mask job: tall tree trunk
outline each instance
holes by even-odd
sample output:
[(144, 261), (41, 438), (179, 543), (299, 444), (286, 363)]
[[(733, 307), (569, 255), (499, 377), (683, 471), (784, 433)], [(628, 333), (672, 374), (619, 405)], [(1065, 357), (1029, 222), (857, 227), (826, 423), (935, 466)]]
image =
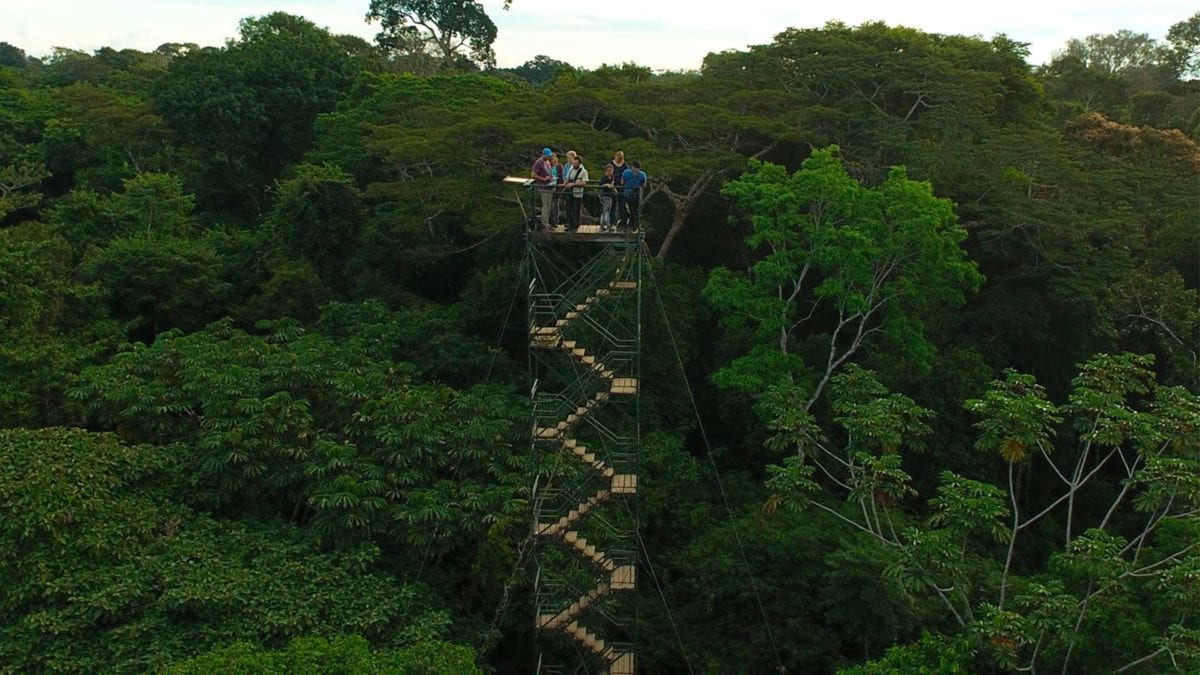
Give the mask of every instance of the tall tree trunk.
[[(665, 180), (657, 180), (653, 191), (662, 191), (671, 201), (674, 206), (675, 210), (671, 226), (654, 258), (660, 261), (664, 259), (681, 231), (692, 208), (712, 181), (722, 174), (716, 169), (707, 169), (693, 182), (685, 195), (674, 192)], [(776, 146), (776, 141), (772, 142), (750, 156), (753, 159), (758, 159)], [(731, 150), (736, 151), (738, 144), (736, 140)]]
[(663, 259), (681, 230), (688, 213), (690, 212), (690, 204), (681, 207), (677, 203), (671, 225), (654, 259), (661, 261)]
[(657, 187), (665, 194), (675, 207), (671, 225), (655, 257), (656, 260), (663, 260), (681, 231), (692, 208), (701, 195), (717, 174), (714, 170), (705, 170), (690, 187), (685, 195), (674, 192), (665, 181), (661, 181)]

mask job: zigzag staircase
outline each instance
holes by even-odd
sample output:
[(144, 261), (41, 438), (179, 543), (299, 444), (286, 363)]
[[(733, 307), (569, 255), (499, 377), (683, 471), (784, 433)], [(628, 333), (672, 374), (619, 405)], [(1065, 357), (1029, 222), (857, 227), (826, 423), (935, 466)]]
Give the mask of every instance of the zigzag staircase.
[[(632, 645), (603, 639), (598, 625), (620, 627), (623, 623), (615, 608), (615, 595), (635, 591), (637, 574), (630, 531), (615, 526), (600, 514), (606, 510), (620, 517), (633, 511), (616, 501), (637, 495), (638, 473), (628, 450), (637, 439), (618, 429), (629, 424), (629, 415), (622, 416), (618, 409), (640, 392), (636, 373), (636, 342), (622, 337), (614, 309), (637, 290), (637, 282), (629, 278), (630, 263), (637, 250), (597, 257), (600, 262), (576, 275), (555, 292), (536, 294), (531, 282), (530, 347), (562, 389), (553, 393), (538, 390), (538, 380), (534, 382), (533, 445), (559, 467), (536, 493), (535, 535), (566, 556), (539, 555), (537, 629), (569, 638), (581, 658), (594, 664), (596, 672), (612, 675), (635, 675), (636, 659)], [(613, 257), (621, 259), (614, 270)]]

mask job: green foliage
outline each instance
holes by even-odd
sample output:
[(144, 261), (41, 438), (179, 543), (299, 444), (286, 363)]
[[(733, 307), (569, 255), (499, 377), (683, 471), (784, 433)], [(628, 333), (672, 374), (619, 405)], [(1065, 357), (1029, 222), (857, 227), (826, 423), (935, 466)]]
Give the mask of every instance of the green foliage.
[(0, 230), (0, 427), (55, 424), (74, 417), (65, 399), (66, 390), (75, 384), (79, 368), (115, 348), (120, 339), (119, 326), (107, 319), (102, 307), (102, 291), (97, 285), (82, 283), (70, 272), (71, 256), (68, 242), (38, 226), (28, 225)]
[(831, 624), (838, 627), (844, 641), (861, 643), (864, 653), (878, 653), (881, 647), (895, 643), (897, 639), (909, 633), (911, 621), (918, 616), (917, 609), (906, 596), (901, 586), (885, 574), (889, 559), (886, 553), (871, 542), (861, 538), (843, 544), (826, 556), (821, 588), (819, 592), (822, 607)]
[(26, 67), (28, 58), (25, 51), (7, 42), (0, 42), (0, 66), (4, 66), (16, 68)]
[(285, 166), (299, 159), (311, 144), (313, 123), (319, 113), (331, 111), (351, 80), (349, 56), (333, 36), (303, 18), (280, 12), (241, 21), (239, 40), (221, 48), (194, 49), (172, 60), (166, 73), (154, 86), (155, 105), (180, 139), (207, 159), (199, 194), (202, 198), (237, 205), (240, 200), (259, 201), (259, 191), (280, 175)]
[(910, 674), (937, 675), (963, 674), (972, 672), (974, 649), (970, 638), (953, 638), (923, 632), (920, 641), (889, 648), (884, 657), (855, 667), (839, 670), (839, 675), (905, 675)]
[(878, 381), (876, 374), (850, 363), (844, 371), (833, 377), (831, 390), (833, 421), (843, 427), (849, 439), (847, 449), (864, 451), (874, 454), (894, 454), (902, 448), (919, 451), (924, 448), (924, 440), (931, 432), (928, 422), (933, 416), (932, 412), (919, 406), (911, 399), (903, 395), (891, 393)]
[(510, 70), (512, 73), (533, 85), (540, 85), (547, 84), (555, 80), (561, 74), (575, 72), (573, 68), (568, 63), (543, 55), (539, 55), (519, 66)]
[(281, 256), (274, 256), (266, 261), (269, 277), (262, 285), (259, 292), (245, 302), (238, 313), (245, 323), (253, 323), (262, 319), (292, 318), (305, 323), (311, 322), (318, 318), (320, 307), (333, 296), (328, 287), (322, 280), (311, 263), (305, 259), (296, 260)]
[[(883, 185), (874, 189), (862, 186), (850, 176), (832, 148), (815, 152), (795, 174), (773, 164), (752, 163), (750, 172), (723, 189), (750, 221), (751, 231), (745, 242), (761, 256), (744, 277), (720, 269), (712, 274), (705, 295), (722, 313), (722, 322), (729, 328), (752, 332), (757, 348), (715, 376), (719, 385), (752, 388), (801, 377), (811, 394), (805, 407), (811, 407), (834, 372), (861, 348), (869, 335), (882, 332), (899, 344), (903, 356), (922, 359), (929, 349), (918, 323), (924, 315), (938, 308), (959, 305), (982, 280), (959, 246), (966, 234), (956, 223), (950, 203), (933, 195), (930, 185), (909, 180), (902, 170), (894, 170)], [(766, 357), (765, 344), (788, 357), (796, 347), (793, 343), (821, 311), (836, 328), (822, 341), (828, 346), (804, 361), (755, 363)], [(746, 377), (745, 373), (771, 373), (769, 380)]]
[[(178, 161), (168, 143), (170, 136), (166, 123), (153, 108), (144, 86), (114, 85), (107, 86), (78, 82), (52, 91), (51, 111), (54, 117), (47, 122), (46, 136), (43, 140), (47, 162), (56, 176), (72, 175), (77, 186), (100, 190), (117, 190), (125, 179), (145, 173), (179, 171)], [(131, 67), (142, 77), (161, 74), (163, 66), (152, 60), (152, 55), (139, 55)]]
[(1046, 401), (1045, 389), (1037, 384), (1033, 377), (1007, 368), (1004, 381), (994, 381), (982, 399), (971, 399), (966, 402), (967, 409), (982, 418), (975, 426), (980, 432), (975, 448), (983, 452), (998, 452), (1005, 461), (1018, 462), (1026, 459), (1029, 449), (1045, 452), (1051, 450), (1055, 426), (1062, 421), (1054, 405)]
[(375, 324), (344, 327), (354, 336), (341, 342), (304, 330), (292, 320), (273, 323), (267, 336), (250, 335), (222, 322), (188, 336), (168, 332), (149, 346), (137, 345), (114, 358), (111, 364), (85, 371), (83, 386), (74, 394), (103, 424), (120, 429), (130, 438), (162, 444), (183, 443), (182, 476), (200, 488), (196, 504), (235, 504), (265, 515), (300, 517), (331, 541), (360, 541), (364, 536), (381, 535), (417, 546), (458, 547), (464, 533), (477, 532), (514, 507), (519, 462), (510, 445), (517, 411), (510, 396), (482, 387), (460, 392), (446, 386), (413, 382), (410, 366), (392, 361), (390, 345), (373, 343), (384, 327)]
[(1166, 36), (1166, 40), (1170, 45), (1173, 52), (1172, 56), (1174, 64), (1182, 75), (1195, 77), (1200, 66), (1200, 12), (1185, 20), (1172, 25)]
[[(820, 429), (805, 403), (803, 394), (795, 387), (776, 387), (767, 394), (758, 410), (767, 417), (767, 426), (773, 433), (766, 441), (767, 447), (778, 452), (794, 449), (797, 455), (784, 458), (782, 465), (768, 466), (768, 486), (778, 492), (767, 505), (772, 510), (780, 503), (802, 509), (817, 503), (822, 487), (815, 479), (817, 470), (846, 490), (847, 503), (861, 505), (864, 511), (869, 503), (875, 518), (864, 529), (873, 534), (881, 534), (878, 507), (885, 512), (916, 492), (910, 487), (911, 475), (902, 468), (901, 450), (919, 450), (930, 430), (926, 423), (932, 414), (906, 397), (890, 393), (876, 378), (875, 374), (851, 365), (846, 371), (833, 377), (830, 408), (846, 439), (844, 447), (837, 449)], [(840, 479), (834, 477), (830, 467), (844, 474)]]
[(176, 177), (163, 174), (140, 174), (133, 178), (125, 180), (123, 191), (112, 196), (108, 206), (112, 220), (121, 233), (143, 232), (148, 235), (157, 234), (180, 236), (187, 233), (194, 200), (192, 196), (184, 193), (182, 181)]
[(473, 675), (483, 673), (475, 665), (470, 648), (444, 643), (422, 643), (397, 651), (371, 652), (369, 642), (358, 636), (332, 638), (296, 638), (283, 651), (269, 651), (250, 643), (238, 642), (174, 665), (165, 670), (172, 675), (204, 675), (212, 672), (280, 675), (296, 673), (320, 673), (334, 675), (367, 675), (382, 674), (405, 675)]
[(1138, 344), (1155, 345), (1160, 356), (1159, 363), (1166, 381), (1186, 383), (1193, 386), (1200, 385), (1200, 351), (1190, 344), (1185, 336), (1200, 334), (1200, 296), (1195, 288), (1188, 288), (1183, 276), (1174, 270), (1167, 270), (1159, 275), (1143, 268), (1133, 273), (1116, 288), (1111, 300), (1110, 316), (1123, 317), (1124, 321), (1114, 322), (1112, 329), (1123, 340)]
[(301, 164), (296, 168), (294, 176), (276, 185), (277, 199), (264, 224), (271, 230), (271, 239), (280, 243), (289, 256), (307, 260), (325, 281), (336, 286), (343, 285), (347, 262), (357, 248), (364, 218), (360, 192), (346, 173), (336, 166)]
[(1005, 521), (1011, 513), (1004, 503), (1005, 493), (995, 486), (961, 477), (949, 472), (943, 472), (938, 490), (938, 496), (930, 501), (933, 512), (930, 518), (930, 524), (944, 529), (955, 535), (983, 534), (998, 540), (1005, 540), (1007, 536)]
[(118, 238), (142, 237), (147, 238), (162, 237), (181, 240), (194, 232), (193, 196), (184, 192), (180, 178), (167, 174), (143, 173), (122, 181), (123, 191), (104, 194), (85, 188), (75, 189), (54, 205), (49, 213), (49, 222), (70, 242), (77, 252), (86, 252), (93, 247), (103, 247)]
[[(579, 151), (595, 175), (618, 148), (650, 174), (644, 222), (654, 262), (641, 276), (639, 548), (642, 565), (638, 660), (644, 672), (677, 672), (685, 653), (696, 672), (772, 672), (777, 665), (763, 617), (788, 672), (1154, 672), (1196, 669), (1200, 510), (1200, 379), (1196, 204), (1200, 173), (1196, 16), (1176, 23), (1163, 38), (1124, 31), (1075, 39), (1044, 68), (1031, 68), (1018, 35), (986, 40), (874, 23), (783, 30), (769, 43), (707, 56), (700, 71), (659, 73), (636, 63), (585, 70), (542, 56), (513, 70), (486, 69), (495, 32), (479, 2), (373, 2), (387, 44), (376, 46), (282, 13), (244, 20), (238, 39), (218, 48), (171, 42), (151, 51), (58, 49), (42, 60), (0, 42), (0, 547), (0, 672), (513, 672), (534, 664), (529, 507), (521, 218), (505, 175), (523, 175), (541, 147)], [(596, 609), (581, 621), (614, 641)]]
[(379, 550), (367, 545), (324, 554), (312, 537), (297, 529), (274, 523), (230, 523), (198, 515), (168, 500), (176, 490), (179, 460), (169, 449), (126, 445), (114, 436), (67, 429), (0, 431), (0, 538), (6, 550), (21, 551), (0, 561), (0, 664), (18, 671), (141, 671), (161, 667), (237, 639), (279, 645), (294, 636), (356, 634), (402, 646), (407, 630), (438, 619), (419, 598), (417, 591), (376, 570)]
[(443, 68), (453, 65), (461, 47), (469, 45), (471, 59), (485, 66), (493, 66), (495, 59), (491, 46), (496, 39), (497, 29), (479, 1), (471, 0), (371, 0), (367, 21), (379, 21), (382, 29), (375, 39), (381, 46), (402, 51), (418, 51), (428, 44), (442, 59)]
[[(976, 637), (986, 660), (1003, 669), (1028, 669), (1040, 663), (1067, 665), (1078, 647), (1098, 642), (1107, 625), (1102, 616), (1125, 613), (1136, 628), (1119, 647), (1108, 645), (1077, 656), (1081, 668), (1120, 668), (1139, 650), (1150, 651), (1147, 661), (1169, 652), (1163, 639), (1193, 622), (1190, 587), (1194, 571), (1195, 533), (1179, 538), (1161, 524), (1177, 519), (1191, 532), (1200, 500), (1199, 405), (1194, 394), (1155, 383), (1151, 357), (1124, 354), (1116, 356), (1100, 355), (1082, 365), (1067, 403), (1056, 408), (1033, 377), (1009, 370), (983, 397), (967, 403), (980, 417), (976, 447), (1008, 465), (1009, 493), (987, 482), (943, 470), (928, 516), (920, 525), (897, 524), (893, 511), (912, 490), (908, 473), (901, 469), (899, 447), (876, 454), (852, 449), (865, 429), (889, 428), (870, 421), (889, 418), (882, 404), (897, 398), (865, 371), (849, 370), (831, 390), (830, 408), (846, 435), (824, 434), (812, 416), (777, 390), (764, 399), (777, 449), (793, 444), (799, 453), (770, 468), (768, 485), (779, 492), (767, 502), (770, 511), (780, 502), (797, 507), (818, 507), (870, 536), (886, 577), (913, 600), (928, 594), (939, 600), (960, 627)], [(1051, 550), (1048, 563), (1036, 563), (1036, 575), (1016, 576), (1012, 563), (1020, 545), (1031, 546), (1027, 529), (1056, 510), (1064, 524), (1041, 528), (1065, 529), (1065, 544)], [(1015, 471), (1032, 472), (1044, 462), (1067, 487), (1056, 500), (1053, 492), (1037, 501), (1019, 497)], [(1118, 456), (1121, 463), (1109, 471), (1123, 471), (1120, 490), (1094, 487), (1095, 475)], [(1132, 609), (1140, 599), (1171, 596), (1179, 602), (1144, 611)], [(846, 509), (829, 508), (829, 490), (845, 492)], [(862, 414), (866, 423), (847, 424), (846, 410)], [(1076, 465), (1064, 471), (1055, 464), (1064, 453)], [(1076, 521), (1100, 525), (1074, 532)], [(1079, 447), (1064, 447), (1059, 438), (1072, 439)], [(1013, 455), (1027, 448), (1038, 451), (1027, 457)], [(896, 434), (901, 441), (919, 428)], [(999, 585), (998, 601), (990, 598)]]
[(42, 200), (42, 194), (34, 189), (38, 183), (50, 175), (44, 165), (31, 163), (22, 161), (4, 166), (0, 166), (0, 219), (7, 217), (10, 213), (35, 206)]
[(92, 249), (83, 259), (81, 268), (84, 279), (105, 288), (110, 296), (110, 307), (115, 318), (135, 322), (154, 333), (171, 328), (195, 329), (218, 316), (227, 298), (229, 287), (221, 278), (217, 253), (209, 242), (170, 236), (136, 234), (112, 240), (104, 249)]

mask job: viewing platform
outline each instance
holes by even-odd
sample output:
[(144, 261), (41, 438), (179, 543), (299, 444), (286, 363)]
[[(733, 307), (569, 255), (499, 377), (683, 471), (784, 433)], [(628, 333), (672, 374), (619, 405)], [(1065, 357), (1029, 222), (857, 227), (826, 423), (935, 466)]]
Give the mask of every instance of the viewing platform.
[(529, 239), (536, 241), (593, 242), (602, 243), (614, 243), (625, 242), (636, 243), (643, 235), (642, 230), (624, 232), (620, 231), (614, 232), (610, 231), (606, 232), (601, 231), (599, 225), (581, 225), (577, 231), (559, 231), (553, 230), (547, 231), (527, 230), (526, 234)]
[[(524, 191), (524, 197), (518, 196), (525, 222), (526, 235), (530, 241), (554, 242), (638, 243), (644, 235), (640, 220), (642, 191), (638, 190), (636, 208), (629, 205), (630, 195), (622, 187), (602, 186), (590, 179), (580, 198), (574, 195), (575, 188), (563, 187), (545, 188), (535, 183), (530, 177), (506, 176), (502, 182)], [(571, 216), (570, 211), (576, 199), (579, 203), (579, 223), (577, 227), (570, 227)], [(549, 203), (551, 211), (547, 228), (541, 212), (543, 205)], [(635, 227), (618, 227), (618, 223), (625, 225), (630, 219), (636, 223)], [(601, 218), (607, 213), (608, 219)]]

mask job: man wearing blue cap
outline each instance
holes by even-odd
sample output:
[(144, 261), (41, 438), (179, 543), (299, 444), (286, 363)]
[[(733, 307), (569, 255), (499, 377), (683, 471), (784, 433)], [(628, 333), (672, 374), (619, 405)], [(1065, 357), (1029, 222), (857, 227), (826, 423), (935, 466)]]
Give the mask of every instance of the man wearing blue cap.
[(550, 159), (554, 153), (547, 146), (533, 164), (531, 171), (531, 178), (540, 186), (538, 190), (541, 202), (541, 222), (543, 230), (549, 230), (553, 196), (554, 192), (553, 178), (550, 171)]

